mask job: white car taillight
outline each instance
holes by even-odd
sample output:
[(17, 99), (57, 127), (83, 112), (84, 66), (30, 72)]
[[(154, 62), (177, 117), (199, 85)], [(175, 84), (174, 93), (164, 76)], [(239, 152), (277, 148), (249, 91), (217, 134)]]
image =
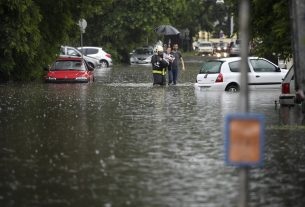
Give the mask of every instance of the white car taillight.
[(289, 94), (290, 92), (290, 83), (282, 83), (282, 94)]
[(223, 82), (223, 77), (222, 73), (219, 73), (217, 77), (215, 82), (217, 83), (218, 82)]

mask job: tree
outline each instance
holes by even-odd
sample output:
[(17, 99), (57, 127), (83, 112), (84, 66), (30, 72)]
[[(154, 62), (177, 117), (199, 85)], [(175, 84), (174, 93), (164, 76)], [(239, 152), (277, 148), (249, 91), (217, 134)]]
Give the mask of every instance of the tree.
[(55, 0), (51, 1), (39, 0), (18, 0), (14, 1), (6, 0), (0, 1), (0, 21), (1, 25), (0, 30), (0, 55), (1, 59), (0, 64), (0, 75), (2, 80), (27, 80), (41, 76), (42, 72), (42, 68), (51, 62), (59, 52), (60, 45), (66, 42), (74, 41), (79, 35), (77, 23), (81, 16), (92, 15), (97, 12), (99, 7), (92, 7), (94, 0), (88, 0), (85, 5), (82, 0)]
[(38, 54), (35, 52), (39, 46), (41, 37), (38, 27), (40, 21), (42, 17), (37, 6), (30, 0), (20, 1), (4, 0), (0, 2), (0, 40), (0, 71), (1, 79), (9, 79), (12, 75), (16, 79), (20, 80), (32, 73), (33, 73), (32, 66), (34, 66)]
[(283, 58), (287, 58), (291, 57), (292, 53), (291, 34), (291, 25), (289, 13), (289, 0), (272, 0), (266, 1), (260, 0), (251, 1), (252, 15), (251, 19), (252, 33), (252, 40), (258, 40), (262, 43), (255, 48), (255, 52), (260, 55), (267, 57), (273, 54), (275, 54)]
[(127, 62), (129, 61), (129, 51), (135, 47), (156, 41), (156, 35), (153, 30), (156, 27), (162, 24), (169, 24), (172, 17), (175, 16), (175, 8), (181, 4), (182, 0), (136, 0), (122, 1), (118, 0), (114, 0), (105, 7), (100, 14), (88, 18), (88, 28), (85, 35), (85, 44), (98, 45), (105, 48), (113, 54), (114, 53), (118, 61)]
[[(289, 0), (250, 0), (250, 7), (251, 11), (250, 16), (251, 41), (253, 42), (255, 47), (253, 52), (259, 56), (270, 58), (275, 55), (285, 59), (292, 57), (291, 30), (291, 23), (289, 11)], [(225, 0), (230, 4), (235, 17), (236, 23), (235, 31), (238, 32), (238, 0)]]

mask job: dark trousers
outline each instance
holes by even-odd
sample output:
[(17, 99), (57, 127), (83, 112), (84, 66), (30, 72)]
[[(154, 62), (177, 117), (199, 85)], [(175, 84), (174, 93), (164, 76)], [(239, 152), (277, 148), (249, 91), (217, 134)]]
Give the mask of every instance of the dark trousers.
[(153, 85), (166, 85), (166, 77), (164, 73), (164, 75), (158, 74), (153, 74)]
[(178, 73), (178, 69), (171, 69), (172, 76), (173, 80), (173, 84), (176, 84), (177, 83)]
[(170, 85), (173, 81), (173, 74), (171, 69), (169, 69), (168, 72), (168, 82)]

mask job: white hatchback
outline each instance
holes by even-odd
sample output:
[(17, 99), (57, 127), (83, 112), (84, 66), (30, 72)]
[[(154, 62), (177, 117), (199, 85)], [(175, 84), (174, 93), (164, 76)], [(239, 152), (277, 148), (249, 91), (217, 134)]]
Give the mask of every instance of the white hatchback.
[[(195, 86), (201, 89), (218, 90), (235, 92), (240, 90), (240, 68), (239, 68), (241, 57), (229, 57), (231, 58), (226, 58), (210, 60), (204, 63), (197, 77)], [(263, 58), (253, 57), (249, 57), (248, 60), (249, 67), (248, 76), (248, 84), (250, 89), (271, 89), (271, 88), (280, 90), (282, 81), (286, 74), (287, 70), (280, 69), (278, 66), (268, 60)]]
[(106, 68), (111, 66), (113, 65), (111, 55), (103, 50), (103, 48), (99, 47), (91, 47), (85, 46), (87, 47), (78, 47), (77, 49), (81, 51), (84, 55), (98, 59), (102, 68)]

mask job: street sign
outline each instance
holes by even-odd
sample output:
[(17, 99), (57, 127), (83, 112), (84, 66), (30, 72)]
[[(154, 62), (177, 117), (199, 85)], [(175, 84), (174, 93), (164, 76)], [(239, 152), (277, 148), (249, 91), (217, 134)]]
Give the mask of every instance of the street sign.
[(87, 26), (87, 21), (84, 19), (80, 19), (78, 23), (79, 26), (82, 33), (85, 33), (85, 30)]
[(239, 167), (246, 166), (253, 167), (258, 166), (262, 166), (263, 162), (264, 142), (264, 117), (259, 114), (254, 114), (246, 113), (244, 114), (231, 114), (226, 116), (225, 129), (225, 160), (227, 164), (232, 165)]

